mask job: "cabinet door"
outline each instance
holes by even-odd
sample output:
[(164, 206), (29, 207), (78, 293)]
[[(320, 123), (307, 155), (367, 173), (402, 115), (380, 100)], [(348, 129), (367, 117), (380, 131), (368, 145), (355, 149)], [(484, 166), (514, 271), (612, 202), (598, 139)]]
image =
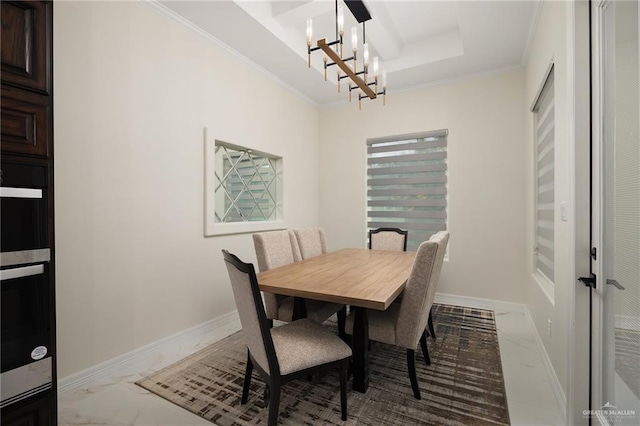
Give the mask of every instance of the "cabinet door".
[(49, 97), (47, 96), (4, 86), (1, 91), (2, 104), (0, 121), (1, 133), (1, 148), (3, 153), (13, 153), (46, 157), (49, 153), (49, 142), (51, 135)]
[(1, 416), (2, 420), (2, 426), (47, 426), (55, 424), (51, 422), (51, 391), (45, 391), (34, 396), (28, 399), (8, 406), (3, 408)]
[(52, 38), (48, 37), (52, 29), (50, 24), (51, 2), (33, 1), (1, 1), (1, 69), (3, 82), (31, 89), (45, 94), (49, 93), (51, 84), (49, 71), (51, 64), (50, 49), (48, 45)]

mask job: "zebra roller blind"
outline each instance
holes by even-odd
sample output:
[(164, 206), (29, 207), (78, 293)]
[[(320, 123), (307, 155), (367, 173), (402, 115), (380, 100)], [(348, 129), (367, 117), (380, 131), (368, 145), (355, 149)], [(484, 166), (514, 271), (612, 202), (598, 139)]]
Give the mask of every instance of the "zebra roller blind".
[(435, 131), (371, 139), (367, 141), (368, 172), (367, 211), (369, 229), (392, 227), (409, 231), (407, 249), (416, 250), (420, 243), (429, 239), (432, 234), (447, 229), (447, 130)]
[(554, 163), (555, 157), (554, 148), (555, 144), (554, 139), (554, 72), (552, 68), (533, 110), (535, 118), (535, 127), (534, 131), (536, 160), (535, 170), (536, 176), (536, 216), (535, 229), (536, 233), (535, 262), (537, 270), (544, 275), (552, 282), (554, 281), (554, 222), (555, 202), (554, 189), (555, 183)]

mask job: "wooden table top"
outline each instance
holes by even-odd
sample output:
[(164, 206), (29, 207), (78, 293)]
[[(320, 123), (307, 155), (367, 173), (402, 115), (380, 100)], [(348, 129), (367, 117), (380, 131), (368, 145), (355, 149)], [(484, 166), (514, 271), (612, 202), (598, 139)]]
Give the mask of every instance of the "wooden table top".
[(316, 257), (262, 272), (257, 275), (260, 289), (266, 292), (350, 305), (380, 310), (385, 310), (402, 291), (411, 271), (415, 252), (389, 251), (362, 249), (343, 249)]

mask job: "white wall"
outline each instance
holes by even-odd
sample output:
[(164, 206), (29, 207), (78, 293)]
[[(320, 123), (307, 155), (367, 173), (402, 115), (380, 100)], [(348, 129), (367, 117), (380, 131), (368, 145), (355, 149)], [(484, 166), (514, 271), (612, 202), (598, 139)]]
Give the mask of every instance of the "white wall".
[(370, 138), (448, 128), (448, 228), (451, 233), (449, 260), (444, 266), (438, 290), (443, 293), (518, 302), (522, 302), (527, 232), (526, 211), (526, 146), (523, 133), (524, 85), (522, 69), (476, 79), (389, 95), (385, 106), (380, 102), (363, 101), (363, 110), (359, 112), (357, 102), (321, 110), (320, 136), (320, 223), (325, 229), (331, 250), (346, 247), (366, 247), (366, 139)]
[(288, 227), (318, 225), (318, 152), (319, 117), (318, 110), (206, 39), (169, 20), (140, 2), (58, 2), (54, 8), (55, 170), (57, 317), (59, 377), (63, 377), (236, 309), (220, 252), (225, 247), (248, 261), (256, 261), (250, 234), (209, 238), (203, 238), (203, 127), (215, 138), (284, 156), (285, 212)]
[[(567, 34), (568, 3), (546, 1), (541, 3), (541, 9), (537, 27), (525, 68), (525, 143), (527, 150), (527, 207), (526, 211), (528, 236), (526, 258), (526, 269), (527, 273), (525, 301), (563, 390), (566, 396), (568, 385), (568, 363), (570, 311), (576, 283), (574, 279), (573, 222), (571, 213), (569, 221), (560, 221), (560, 202), (567, 202), (570, 210), (574, 192), (572, 176), (573, 170), (571, 130), (572, 101), (569, 97)], [(534, 200), (533, 115), (530, 110), (545, 79), (549, 67), (552, 61), (554, 65), (555, 91), (554, 98), (555, 104), (555, 278), (553, 294), (550, 298), (543, 292), (535, 276), (533, 260), (533, 226)], [(548, 334), (548, 323), (551, 319), (551, 335)]]

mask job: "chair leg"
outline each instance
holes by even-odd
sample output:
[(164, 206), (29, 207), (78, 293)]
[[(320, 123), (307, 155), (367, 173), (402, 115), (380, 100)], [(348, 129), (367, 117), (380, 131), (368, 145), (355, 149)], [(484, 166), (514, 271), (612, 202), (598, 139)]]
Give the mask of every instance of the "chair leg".
[(266, 320), (268, 321), (268, 328), (271, 329), (273, 328), (274, 321), (275, 320), (271, 319)]
[(341, 403), (341, 408), (342, 420), (345, 421), (347, 420), (347, 379), (349, 363), (349, 358), (345, 358), (341, 363), (340, 374), (340, 381)]
[(423, 354), (424, 359), (427, 366), (431, 365), (431, 362), (428, 350), (426, 334), (427, 334), (426, 330), (424, 330), (422, 335), (420, 339), (420, 342)]
[(421, 400), (420, 390), (418, 384), (416, 372), (415, 367), (415, 351), (411, 349), (407, 349), (407, 361), (409, 374), (412, 387), (415, 399)]
[(271, 396), (270, 388), (270, 384), (268, 383), (266, 383), (263, 393), (263, 402), (266, 409), (269, 406), (270, 402), (270, 394)]
[(432, 339), (436, 339), (436, 337), (433, 322), (432, 314), (430, 309), (428, 317), (428, 322), (429, 332), (432, 338)]
[(247, 359), (245, 375), (242, 395), (241, 404), (246, 404), (247, 402), (250, 385), (252, 375), (253, 365), (248, 351)]
[(280, 383), (276, 381), (272, 381), (270, 388), (270, 404), (268, 418), (268, 426), (277, 426), (279, 410), (280, 396), (281, 391), (280, 387)]
[(346, 336), (345, 328), (346, 320), (346, 306), (342, 306), (344, 307), (338, 311), (337, 314), (338, 319), (339, 337), (344, 340)]

